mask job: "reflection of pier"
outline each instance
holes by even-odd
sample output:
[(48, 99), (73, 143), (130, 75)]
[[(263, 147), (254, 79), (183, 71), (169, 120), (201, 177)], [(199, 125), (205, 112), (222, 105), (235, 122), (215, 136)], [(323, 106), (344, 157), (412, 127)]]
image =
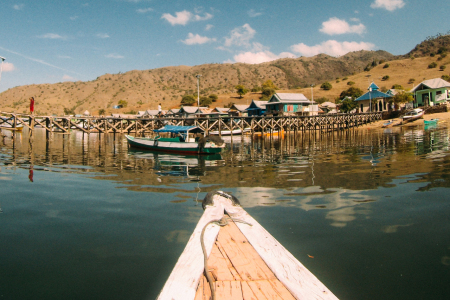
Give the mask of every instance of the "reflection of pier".
[[(3, 112), (0, 121), (0, 128), (7, 126), (14, 130), (20, 127), (27, 128), (32, 131), (36, 128), (43, 128), (48, 132), (54, 132), (67, 133), (71, 130), (77, 130), (87, 133), (133, 133), (138, 136), (146, 134), (167, 124), (180, 125), (194, 125), (200, 127), (207, 133), (214, 131), (239, 131), (242, 133), (249, 130), (252, 134), (256, 132), (267, 133), (271, 133), (279, 131), (284, 131), (291, 132), (316, 130), (327, 131), (331, 131), (350, 128), (373, 122), (381, 119), (381, 112), (354, 114), (338, 114), (311, 116), (238, 117), (196, 118), (154, 118), (150, 119), (140, 118), (131, 119), (107, 117), (38, 116)], [(8, 120), (7, 124), (4, 120)]]

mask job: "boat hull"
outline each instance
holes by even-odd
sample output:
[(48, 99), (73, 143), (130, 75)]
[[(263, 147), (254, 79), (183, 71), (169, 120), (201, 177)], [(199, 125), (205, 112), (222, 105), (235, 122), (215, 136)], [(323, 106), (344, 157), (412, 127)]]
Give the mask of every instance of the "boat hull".
[(194, 142), (184, 142), (162, 141), (156, 141), (152, 139), (144, 138), (137, 138), (130, 136), (126, 135), (127, 140), (130, 147), (149, 150), (154, 151), (171, 153), (190, 154), (213, 154), (220, 153), (224, 147), (216, 146), (209, 142), (207, 142), (203, 148), (204, 149), (200, 149), (198, 143)]

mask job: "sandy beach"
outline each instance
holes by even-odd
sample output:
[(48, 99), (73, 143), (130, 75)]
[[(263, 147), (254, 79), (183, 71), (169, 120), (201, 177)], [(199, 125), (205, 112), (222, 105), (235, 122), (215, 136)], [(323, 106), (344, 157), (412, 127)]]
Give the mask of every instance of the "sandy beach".
[[(450, 122), (450, 112), (445, 112), (441, 113), (427, 114), (423, 116), (423, 119), (419, 119), (409, 123), (403, 125), (395, 126), (396, 127), (412, 127), (414, 126), (423, 125), (423, 121), (426, 120), (435, 119), (435, 118), (439, 119), (439, 123), (443, 122), (447, 123)], [(361, 126), (360, 128), (367, 129), (383, 128), (382, 127), (383, 125), (389, 121), (390, 120), (380, 120), (375, 122)], [(391, 119), (396, 123), (400, 122), (400, 118)]]

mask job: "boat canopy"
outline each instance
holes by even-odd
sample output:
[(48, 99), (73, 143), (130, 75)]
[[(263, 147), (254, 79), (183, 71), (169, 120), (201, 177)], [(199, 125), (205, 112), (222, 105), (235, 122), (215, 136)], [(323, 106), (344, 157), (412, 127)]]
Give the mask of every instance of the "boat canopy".
[(159, 129), (153, 130), (156, 132), (160, 132), (179, 133), (188, 133), (186, 132), (195, 133), (201, 133), (204, 131), (198, 127), (194, 126), (181, 126), (171, 125), (167, 125)]

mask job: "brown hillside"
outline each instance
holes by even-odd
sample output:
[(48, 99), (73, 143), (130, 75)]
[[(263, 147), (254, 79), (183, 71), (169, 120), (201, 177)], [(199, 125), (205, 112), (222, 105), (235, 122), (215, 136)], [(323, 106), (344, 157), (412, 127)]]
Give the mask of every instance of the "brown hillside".
[[(391, 88), (393, 84), (399, 84), (408, 89), (426, 79), (436, 78), (449, 73), (450, 67), (440, 72), (440, 66), (448, 66), (449, 59), (443, 51), (450, 36), (439, 36), (421, 43), (415, 49), (425, 48), (432, 41), (437, 52), (441, 48), (441, 54), (432, 56), (411, 55), (414, 59), (394, 56), (384, 51), (362, 51), (352, 52), (337, 58), (322, 54), (312, 57), (302, 57), (294, 59), (285, 59), (254, 65), (238, 63), (234, 64), (208, 64), (196, 66), (179, 66), (140, 71), (136, 70), (117, 74), (105, 74), (92, 81), (84, 82), (66, 82), (51, 84), (21, 86), (10, 89), (0, 94), (0, 111), (12, 111), (26, 114), (28, 110), (28, 98), (35, 96), (37, 114), (63, 114), (65, 109), (73, 109), (77, 114), (87, 110), (95, 115), (103, 108), (106, 114), (117, 112), (125, 113), (157, 108), (158, 103), (162, 103), (162, 108), (167, 109), (180, 106), (182, 95), (196, 93), (197, 85), (196, 74), (201, 74), (200, 85), (201, 95), (217, 94), (219, 98), (211, 107), (223, 106), (231, 102), (238, 103), (250, 103), (251, 99), (259, 99), (261, 95), (257, 93), (248, 93), (241, 100), (235, 92), (235, 85), (242, 84), (249, 90), (270, 79), (279, 87), (279, 92), (300, 92), (311, 98), (310, 84), (314, 84), (314, 99), (325, 97), (332, 101), (344, 90), (348, 88), (347, 82), (354, 81), (356, 87), (366, 90), (368, 83), (367, 75), (381, 87)], [(330, 91), (322, 91), (319, 85), (328, 80), (333, 86)], [(118, 110), (112, 108), (121, 100), (127, 101), (128, 107)], [(438, 63), (436, 68), (427, 68), (432, 61)], [(388, 81), (380, 81), (384, 75), (390, 76)], [(371, 67), (370, 72), (363, 71), (367, 66)], [(388, 69), (383, 67), (389, 63)], [(412, 77), (414, 82), (409, 83)]]
[[(21, 86), (10, 89), (0, 94), (0, 111), (28, 112), (28, 98), (34, 95), (36, 102), (36, 113), (41, 114), (63, 114), (64, 108), (73, 109), (77, 113), (81, 113), (87, 110), (96, 115), (100, 109), (105, 109), (107, 114), (114, 112), (124, 112), (153, 109), (161, 102), (163, 109), (167, 109), (178, 106), (183, 95), (195, 92), (197, 87), (196, 74), (201, 74), (200, 85), (201, 95), (219, 94), (219, 101), (213, 106), (222, 106), (230, 102), (239, 102), (246, 101), (250, 97), (259, 99), (259, 95), (247, 95), (242, 99), (237, 99), (234, 87), (240, 83), (250, 89), (259, 85), (270, 78), (280, 89), (290, 89), (307, 86), (312, 82), (316, 83), (359, 72), (369, 63), (375, 60), (390, 60), (394, 56), (384, 51), (357, 51), (338, 58), (331, 57), (323, 54), (308, 58), (285, 59), (254, 65), (238, 63), (234, 64), (209, 64), (190, 67), (186, 66), (168, 67), (158, 69), (139, 71), (135, 70), (120, 74), (105, 74), (92, 81), (84, 82), (65, 82), (53, 84), (46, 84)], [(119, 100), (124, 100), (128, 102), (128, 107), (114, 111), (113, 106), (118, 104)]]

